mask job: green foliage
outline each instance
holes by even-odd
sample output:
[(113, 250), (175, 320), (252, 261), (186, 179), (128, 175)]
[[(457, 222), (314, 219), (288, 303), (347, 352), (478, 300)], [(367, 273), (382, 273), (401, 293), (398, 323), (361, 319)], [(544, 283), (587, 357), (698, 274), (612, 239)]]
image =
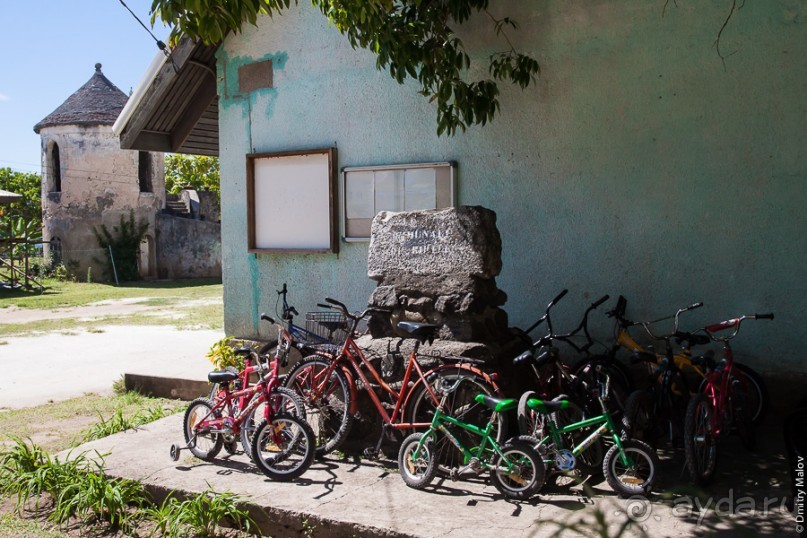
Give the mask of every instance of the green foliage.
[[(27, 220), (23, 217), (14, 217), (10, 215), (0, 218), (0, 239), (24, 239), (31, 243), (42, 243), (42, 225), (41, 218)], [(25, 254), (29, 256), (35, 256), (37, 253), (37, 248), (32, 244), (14, 244), (12, 248), (14, 258), (18, 258)]]
[(161, 419), (168, 415), (171, 412), (162, 406), (158, 406), (148, 409), (140, 410), (132, 416), (128, 416), (124, 413), (123, 404), (115, 407), (111, 417), (107, 418), (100, 416), (100, 421), (94, 425), (84, 433), (83, 442), (87, 442), (98, 439), (123, 431), (136, 428), (142, 425)]
[(147, 499), (145, 491), (139, 483), (129, 480), (113, 480), (103, 473), (103, 460), (88, 459), (86, 451), (74, 456), (70, 455), (62, 461), (35, 445), (15, 437), (12, 446), (0, 453), (0, 495), (10, 497), (16, 496), (16, 508), (19, 513), (29, 499), (36, 498), (36, 511), (39, 511), (39, 498), (46, 493), (53, 497), (54, 505), (49, 517), (55, 523), (64, 524), (72, 517), (78, 517), (86, 521), (100, 520), (119, 528), (125, 528), (130, 518), (131, 508), (143, 506)]
[[(454, 135), (458, 128), (464, 131), (469, 125), (483, 125), (492, 120), (499, 109), (497, 82), (508, 82), (526, 89), (539, 73), (539, 64), (532, 57), (518, 52), (507, 37), (506, 30), (517, 30), (517, 22), (507, 17), (497, 19), (487, 10), (490, 0), (450, 0), (442, 2), (424, 2), (420, 0), (311, 0), (353, 46), (366, 49), (377, 55), (376, 68), (387, 71), (399, 83), (413, 78), (421, 85), (420, 93), (437, 104), (437, 133)], [(173, 27), (172, 42), (176, 42), (181, 33), (208, 43), (220, 42), (228, 32), (240, 32), (245, 22), (255, 25), (258, 15), (278, 13), (290, 6), (290, 0), (252, 0), (230, 1), (223, 5), (217, 0), (152, 0), (152, 25), (159, 18)], [(471, 67), (471, 59), (453, 26), (466, 23), (475, 13), (488, 16), (505, 49), (488, 57), (488, 73), (491, 78), (473, 81), (466, 80)]]
[(245, 362), (243, 357), (235, 354), (233, 346), (240, 342), (229, 337), (225, 337), (213, 344), (206, 355), (215, 368), (220, 370), (230, 366), (237, 368), (240, 372), (245, 366)]
[(156, 524), (155, 532), (159, 532), (160, 536), (169, 537), (183, 537), (192, 534), (197, 536), (208, 537), (216, 536), (216, 527), (225, 520), (242, 533), (249, 533), (256, 528), (256, 524), (249, 514), (247, 510), (238, 506), (241, 497), (232, 493), (216, 493), (212, 489), (208, 490), (181, 502), (170, 494), (159, 507), (150, 508), (147, 512), (149, 516)]
[(187, 188), (198, 190), (207, 190), (220, 194), (220, 184), (219, 161), (217, 157), (183, 155), (179, 154), (166, 154), (165, 159), (165, 178), (166, 190), (170, 193), (177, 194)]
[(135, 224), (134, 211), (131, 210), (128, 220), (121, 214), (119, 225), (113, 227), (113, 233), (103, 224), (99, 227), (94, 227), (93, 231), (100, 247), (104, 250), (106, 259), (109, 264), (108, 273), (112, 276), (112, 261), (110, 257), (110, 246), (114, 260), (114, 266), (120, 281), (133, 281), (139, 279), (137, 260), (141, 241), (149, 227), (148, 223), (143, 221)]
[(8, 215), (22, 218), (25, 222), (34, 221), (38, 222), (38, 227), (41, 228), (42, 211), (41, 206), (41, 175), (34, 173), (27, 173), (14, 171), (10, 168), (0, 168), (0, 190), (6, 190), (22, 196), (21, 201), (12, 203), (8, 212), (7, 210)]

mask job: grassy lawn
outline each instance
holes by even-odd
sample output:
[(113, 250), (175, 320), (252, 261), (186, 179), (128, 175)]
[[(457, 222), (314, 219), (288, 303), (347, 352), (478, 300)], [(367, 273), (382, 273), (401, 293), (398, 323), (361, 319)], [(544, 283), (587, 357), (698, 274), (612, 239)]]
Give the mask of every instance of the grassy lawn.
[(0, 444), (6, 444), (11, 437), (28, 438), (52, 454), (81, 444), (85, 434), (91, 427), (103, 420), (109, 420), (118, 413), (127, 418), (131, 418), (140, 413), (146, 412), (158, 407), (163, 407), (168, 413), (180, 410), (187, 403), (177, 400), (145, 397), (135, 392), (129, 392), (112, 397), (89, 394), (74, 399), (28, 408), (0, 411)]
[[(17, 336), (48, 331), (71, 331), (78, 330), (99, 331), (98, 327), (102, 325), (171, 325), (181, 329), (221, 329), (223, 325), (223, 287), (219, 281), (207, 279), (139, 282), (118, 286), (108, 284), (63, 282), (48, 279), (44, 293), (0, 290), (0, 316), (5, 308), (13, 307), (27, 311), (42, 310), (42, 319), (28, 319), (24, 322), (6, 321), (0, 323), (0, 336)], [(90, 310), (80, 311), (82, 307), (103, 301), (121, 301), (126, 299), (133, 300), (137, 303), (127, 310), (124, 305), (119, 312), (98, 314)], [(75, 308), (76, 314), (54, 318), (51, 314), (58, 309)]]
[[(0, 290), (0, 308), (15, 306), (20, 308), (43, 309), (51, 310), (57, 308), (80, 306), (101, 301), (130, 298), (169, 299), (195, 300), (222, 297), (222, 286), (220, 280), (206, 279), (190, 279), (167, 281), (146, 281), (123, 284), (119, 286), (107, 283), (84, 283), (64, 282), (53, 279), (46, 279), (44, 293), (34, 292)], [(156, 301), (155, 306), (161, 304)]]

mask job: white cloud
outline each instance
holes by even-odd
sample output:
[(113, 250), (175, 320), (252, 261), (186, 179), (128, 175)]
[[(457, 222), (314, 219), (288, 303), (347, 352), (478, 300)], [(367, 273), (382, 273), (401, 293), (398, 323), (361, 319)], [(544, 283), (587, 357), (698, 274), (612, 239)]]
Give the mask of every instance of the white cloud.
[(10, 99), (7, 95), (0, 93), (0, 102), (4, 101), (8, 101)]

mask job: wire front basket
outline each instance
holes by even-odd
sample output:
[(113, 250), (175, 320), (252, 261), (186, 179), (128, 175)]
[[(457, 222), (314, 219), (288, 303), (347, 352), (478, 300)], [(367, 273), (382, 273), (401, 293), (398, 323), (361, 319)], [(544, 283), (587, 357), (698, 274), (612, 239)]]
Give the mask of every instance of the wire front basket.
[(309, 337), (306, 343), (312, 347), (320, 347), (325, 350), (335, 352), (337, 348), (343, 344), (347, 337), (348, 326), (346, 317), (341, 312), (308, 312), (306, 315), (306, 324), (305, 328)]

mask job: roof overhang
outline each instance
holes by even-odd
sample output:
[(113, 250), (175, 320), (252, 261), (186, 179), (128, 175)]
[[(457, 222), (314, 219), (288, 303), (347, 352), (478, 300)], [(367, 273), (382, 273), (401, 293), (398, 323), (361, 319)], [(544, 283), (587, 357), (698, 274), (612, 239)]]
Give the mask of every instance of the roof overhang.
[(19, 201), (23, 198), (22, 195), (3, 190), (0, 190), (0, 205), (6, 205), (15, 202)]
[(183, 37), (167, 58), (161, 51), (154, 59), (113, 126), (113, 130), (120, 138), (121, 149), (219, 156), (218, 108), (215, 54), (219, 45), (206, 45)]

